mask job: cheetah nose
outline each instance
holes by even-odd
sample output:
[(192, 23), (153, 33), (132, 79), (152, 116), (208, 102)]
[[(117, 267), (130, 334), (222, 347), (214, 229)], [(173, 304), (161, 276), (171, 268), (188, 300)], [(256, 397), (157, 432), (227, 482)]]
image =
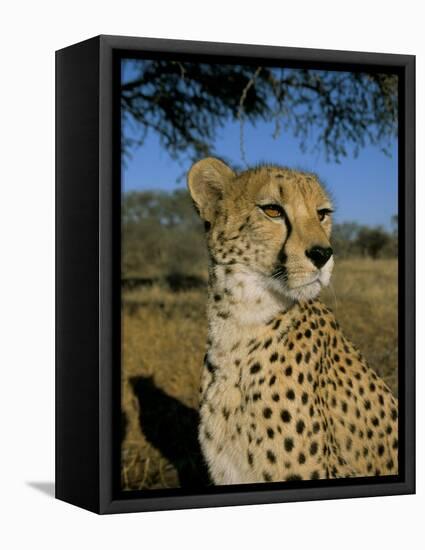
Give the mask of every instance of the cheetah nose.
[(310, 259), (315, 266), (319, 269), (324, 266), (329, 259), (333, 255), (333, 251), (331, 247), (315, 246), (305, 251), (305, 255)]

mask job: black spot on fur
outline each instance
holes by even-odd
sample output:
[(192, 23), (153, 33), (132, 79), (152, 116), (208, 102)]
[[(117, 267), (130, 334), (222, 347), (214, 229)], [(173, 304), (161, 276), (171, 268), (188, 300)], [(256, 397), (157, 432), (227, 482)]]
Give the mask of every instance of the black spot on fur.
[(276, 464), (276, 457), (274, 453), (270, 450), (267, 450), (266, 456), (270, 463), (274, 464), (275, 462)]
[(281, 411), (281, 418), (283, 422), (288, 423), (291, 421), (291, 415), (289, 411), (285, 409)]
[(298, 434), (302, 434), (304, 430), (305, 426), (305, 424), (303, 420), (298, 420), (296, 424), (296, 430)]
[(287, 452), (291, 452), (294, 446), (294, 442), (292, 438), (290, 437), (286, 437), (284, 440), (284, 447)]
[(291, 389), (289, 389), (286, 393), (286, 397), (290, 400), (294, 400), (295, 398), (295, 394), (293, 390)]
[(302, 480), (301, 476), (297, 474), (295, 474), (288, 476), (286, 479), (286, 481), (297, 481)]
[(270, 339), (266, 340), (263, 346), (264, 349), (266, 349), (270, 346), (272, 342), (272, 338), (268, 338)]
[(226, 320), (227, 319), (230, 317), (230, 313), (228, 312), (221, 311), (217, 313), (217, 316), (221, 318)]
[(264, 418), (269, 419), (272, 415), (272, 410), (268, 407), (267, 407), (263, 409), (263, 414)]
[(313, 441), (310, 446), (310, 455), (313, 456), (317, 453), (318, 449), (318, 445), (316, 441)]
[(250, 373), (253, 374), (258, 373), (261, 369), (262, 368), (260, 364), (260, 363), (257, 362), (253, 364), (250, 369)]

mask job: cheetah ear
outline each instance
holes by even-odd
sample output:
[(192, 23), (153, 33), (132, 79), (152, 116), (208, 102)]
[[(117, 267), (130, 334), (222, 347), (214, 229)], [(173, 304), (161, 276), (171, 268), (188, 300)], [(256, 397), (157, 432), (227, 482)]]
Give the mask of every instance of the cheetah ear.
[(215, 216), (217, 203), (223, 196), (225, 187), (229, 181), (236, 174), (223, 162), (215, 158), (209, 157), (194, 164), (188, 174), (188, 187), (193, 200), (199, 212), (200, 216), (204, 221), (211, 222)]

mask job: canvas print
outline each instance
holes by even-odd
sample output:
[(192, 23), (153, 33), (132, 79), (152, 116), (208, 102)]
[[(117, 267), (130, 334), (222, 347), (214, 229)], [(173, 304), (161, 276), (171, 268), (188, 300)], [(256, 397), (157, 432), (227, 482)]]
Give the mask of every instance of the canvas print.
[(371, 73), (254, 63), (234, 64), (168, 56), (164, 58), (122, 58), (120, 90), (121, 152), (121, 428), (120, 482), (122, 491), (191, 490), (254, 484), (327, 483), (346, 478), (380, 478), (398, 475), (398, 78), (394, 73)]

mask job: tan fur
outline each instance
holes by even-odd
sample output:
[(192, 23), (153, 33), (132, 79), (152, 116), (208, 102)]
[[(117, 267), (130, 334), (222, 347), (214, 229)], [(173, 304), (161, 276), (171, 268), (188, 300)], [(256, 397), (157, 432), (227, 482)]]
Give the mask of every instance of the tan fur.
[[(331, 207), (330, 199), (315, 176), (274, 166), (263, 166), (237, 175), (218, 159), (206, 159), (194, 165), (188, 176), (189, 189), (201, 216), (208, 225), (207, 239), (211, 262), (208, 305), (209, 337), (202, 378), (199, 439), (214, 484), (250, 483), (269, 481), (397, 474), (397, 401), (386, 386), (341, 332), (330, 310), (316, 299), (321, 287), (328, 284), (333, 265), (333, 257), (318, 269), (305, 253), (315, 246), (330, 247), (331, 215), (320, 221), (318, 211)], [(284, 215), (276, 220), (268, 217), (262, 209), (263, 204), (277, 204), (283, 208)]]

